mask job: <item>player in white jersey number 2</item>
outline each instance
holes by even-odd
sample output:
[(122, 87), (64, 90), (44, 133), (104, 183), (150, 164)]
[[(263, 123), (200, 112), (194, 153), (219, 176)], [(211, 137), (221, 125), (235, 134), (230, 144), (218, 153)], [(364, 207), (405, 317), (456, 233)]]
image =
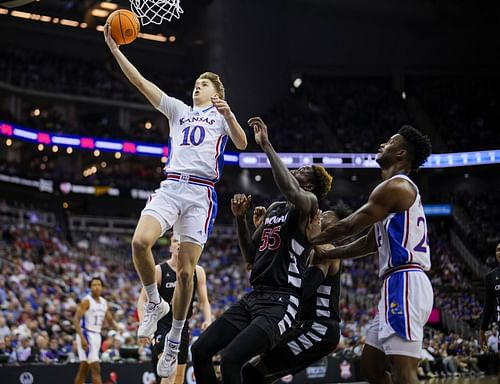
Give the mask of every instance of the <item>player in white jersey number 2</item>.
[(379, 277), (384, 281), (377, 313), (367, 332), (365, 347), (363, 351), (361, 367), (363, 376), (371, 383), (418, 384), (417, 372), (422, 346), (423, 328), (431, 313), (433, 302), (433, 292), (431, 284), (425, 272), (430, 269), (430, 256), (425, 215), (418, 188), (408, 177), (411, 170), (417, 169), (425, 162), (431, 151), (431, 144), (428, 138), (411, 126), (404, 126), (387, 142), (380, 145), (377, 161), (381, 168), (383, 181), (372, 192), (367, 203), (351, 215), (326, 229), (312, 240), (314, 244), (320, 244), (341, 239), (355, 234), (371, 226), (368, 234), (349, 244), (327, 252), (322, 252), (318, 248), (319, 256), (334, 258), (354, 258), (369, 255), (377, 251), (379, 256)]
[(77, 333), (76, 337), (78, 354), (80, 362), (80, 366), (74, 384), (83, 384), (90, 368), (92, 384), (102, 384), (101, 380), (99, 360), (99, 354), (101, 347), (101, 330), (105, 319), (113, 328), (118, 329), (118, 325), (115, 321), (105, 299), (101, 296), (103, 288), (103, 282), (100, 278), (96, 277), (89, 282), (91, 293), (84, 297), (75, 315), (74, 322), (74, 326)]
[(245, 133), (225, 100), (224, 88), (218, 76), (207, 71), (196, 80), (192, 95), (193, 108), (167, 95), (155, 85), (144, 78), (123, 54), (111, 37), (109, 25), (104, 28), (105, 41), (128, 80), (161, 112), (168, 118), (170, 127), (169, 142), (169, 158), (166, 165), (166, 179), (149, 199), (138, 223), (132, 241), (132, 252), (134, 264), (148, 297), (143, 320), (139, 325), (138, 337), (152, 337), (157, 327), (157, 321), (169, 312), (169, 305), (160, 298), (155, 278), (155, 265), (151, 249), (157, 239), (172, 227), (181, 240), (177, 271), (177, 281), (173, 301), (173, 325), (165, 341), (165, 348), (157, 368), (159, 377), (168, 377), (175, 373), (176, 362), (183, 328), (193, 291), (193, 274), (213, 224), (217, 211), (217, 201), (214, 185), (219, 179), (222, 170), (224, 149), (229, 136), (239, 150), (246, 149), (247, 141)]

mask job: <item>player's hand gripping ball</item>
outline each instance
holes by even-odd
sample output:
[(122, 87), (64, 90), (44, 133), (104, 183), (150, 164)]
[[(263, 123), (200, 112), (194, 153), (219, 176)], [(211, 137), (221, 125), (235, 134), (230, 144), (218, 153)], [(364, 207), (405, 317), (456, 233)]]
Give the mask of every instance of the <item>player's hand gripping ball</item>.
[(124, 9), (119, 9), (111, 13), (108, 17), (106, 23), (109, 24), (111, 31), (111, 35), (116, 44), (120, 45), (124, 45), (129, 44), (134, 41), (137, 37), (140, 29), (140, 24), (138, 19), (136, 15), (132, 12), (128, 10)]

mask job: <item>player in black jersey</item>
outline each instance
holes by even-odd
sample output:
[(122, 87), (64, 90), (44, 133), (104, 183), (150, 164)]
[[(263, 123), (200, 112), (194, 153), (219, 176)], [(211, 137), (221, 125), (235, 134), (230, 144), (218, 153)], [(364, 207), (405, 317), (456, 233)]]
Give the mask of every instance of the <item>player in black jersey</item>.
[[(161, 298), (170, 304), (173, 298), (174, 290), (176, 283), (176, 273), (178, 256), (180, 244), (179, 238), (174, 235), (171, 237), (170, 248), (171, 258), (165, 262), (156, 265), (155, 270), (155, 277)], [(190, 305), (188, 310), (187, 319), (191, 318), (193, 310), (193, 302), (196, 291), (198, 297), (198, 301), (200, 310), (203, 314), (204, 318), (202, 325), (202, 330), (206, 329), (211, 323), (211, 309), (207, 294), (206, 279), (206, 275), (204, 270), (201, 266), (197, 265), (194, 273), (193, 290), (193, 294)], [(157, 378), (157, 382), (163, 384), (184, 384), (185, 375), (190, 335), (189, 321), (186, 321), (181, 336), (181, 341), (176, 375), (166, 378)], [(154, 335), (153, 344), (153, 358), (152, 360), (155, 372), (158, 361), (163, 352), (164, 344), (164, 339), (170, 330), (172, 323), (172, 311), (159, 320), (157, 329)], [(144, 310), (144, 304), (147, 300), (146, 292), (142, 289), (137, 306), (140, 320), (142, 318)]]
[(268, 209), (262, 223), (252, 236), (249, 231), (246, 214), (250, 205), (251, 197), (243, 195), (235, 195), (232, 201), (231, 208), (237, 219), (240, 247), (246, 261), (252, 265), (250, 281), (254, 289), (228, 310), (208, 328), (192, 346), (193, 363), (197, 382), (201, 384), (216, 384), (215, 373), (212, 364), (212, 357), (218, 352), (224, 349), (221, 355), (221, 370), (224, 384), (241, 384), (241, 367), (251, 358), (269, 350), (277, 344), (282, 336), (296, 321), (300, 296), (302, 289), (302, 276), (309, 251), (307, 228), (318, 209), (318, 200), (324, 198), (330, 189), (332, 178), (323, 167), (315, 166), (303, 167), (292, 173), (285, 166), (273, 148), (267, 136), (267, 128), (260, 118), (251, 118), (248, 123), (254, 130), (256, 141), (268, 156), (277, 186), (286, 197), (286, 201), (273, 203)]
[[(253, 359), (242, 368), (243, 383), (253, 384), (271, 383), (280, 378), (289, 374), (296, 374), (333, 351), (338, 344), (340, 336), (340, 323), (339, 309), (341, 264), (340, 260), (328, 260), (317, 258), (312, 252), (309, 265), (304, 275), (304, 282), (301, 302), (300, 321), (287, 332), (284, 339), (274, 348), (270, 351)], [(324, 228), (347, 216), (346, 209), (339, 209), (338, 212), (329, 211), (321, 213), (321, 226)], [(258, 226), (258, 217), (264, 211), (261, 207), (259, 212), (254, 211), (254, 223)]]
[[(485, 302), (482, 319), (480, 327), (480, 344), (483, 349), (487, 351), (488, 349), (485, 333), (493, 317), (494, 322), (500, 323), (500, 266), (487, 273), (485, 280), (486, 293), (485, 294)], [(500, 264), (500, 242), (496, 248), (496, 258), (498, 263)], [(500, 384), (500, 374), (499, 372), (498, 383)]]

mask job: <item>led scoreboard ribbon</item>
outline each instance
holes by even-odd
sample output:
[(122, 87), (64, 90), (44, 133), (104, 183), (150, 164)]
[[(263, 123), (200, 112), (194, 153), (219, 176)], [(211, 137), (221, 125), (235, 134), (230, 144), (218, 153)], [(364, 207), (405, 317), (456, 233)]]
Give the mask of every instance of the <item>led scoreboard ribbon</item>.
[[(40, 131), (0, 121), (0, 136), (17, 139), (28, 142), (38, 144), (77, 148), (85, 150), (101, 150), (126, 154), (161, 157), (168, 156), (168, 146), (160, 144), (148, 143), (143, 143), (127, 140), (115, 140), (85, 136), (52, 133)], [(327, 168), (378, 168), (376, 161), (376, 154), (358, 153), (281, 153), (280, 156), (286, 165), (291, 168), (297, 168), (305, 165), (316, 164), (322, 165)], [(500, 150), (487, 150), (481, 151), (441, 154), (433, 154), (423, 166), (425, 168), (438, 168), (472, 166), (492, 164), (500, 164)], [(242, 168), (252, 168), (259, 169), (271, 167), (264, 153), (231, 153), (225, 152), (224, 159), (226, 164), (237, 164)]]

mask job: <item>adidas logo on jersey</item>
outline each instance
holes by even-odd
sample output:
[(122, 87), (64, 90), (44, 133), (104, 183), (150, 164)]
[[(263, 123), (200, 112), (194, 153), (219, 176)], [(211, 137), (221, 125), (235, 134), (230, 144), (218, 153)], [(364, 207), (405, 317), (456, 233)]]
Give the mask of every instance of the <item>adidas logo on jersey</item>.
[(288, 213), (285, 215), (279, 216), (275, 216), (268, 218), (265, 219), (265, 225), (272, 225), (276, 224), (283, 223), (286, 221), (288, 214)]

